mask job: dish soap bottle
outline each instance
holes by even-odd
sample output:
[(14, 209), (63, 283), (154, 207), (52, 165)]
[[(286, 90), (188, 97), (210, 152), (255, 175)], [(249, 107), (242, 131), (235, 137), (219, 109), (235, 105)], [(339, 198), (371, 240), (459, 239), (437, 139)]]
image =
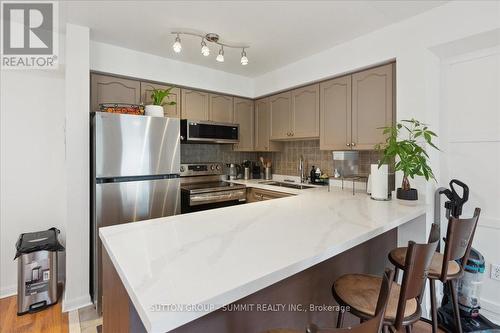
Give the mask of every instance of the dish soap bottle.
[(311, 184), (315, 183), (315, 166), (312, 166), (312, 168), (310, 172), (310, 183), (313, 183)]
[(315, 170), (315, 182), (319, 182), (321, 178), (321, 171), (319, 167)]

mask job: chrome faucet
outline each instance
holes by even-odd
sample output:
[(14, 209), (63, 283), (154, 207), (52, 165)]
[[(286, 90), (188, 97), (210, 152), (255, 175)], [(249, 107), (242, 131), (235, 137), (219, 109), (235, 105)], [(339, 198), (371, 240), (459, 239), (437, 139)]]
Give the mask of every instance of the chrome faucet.
[(302, 154), (299, 159), (299, 164), (298, 168), (300, 180), (300, 183), (305, 183), (306, 181), (306, 179), (304, 167), (304, 158)]

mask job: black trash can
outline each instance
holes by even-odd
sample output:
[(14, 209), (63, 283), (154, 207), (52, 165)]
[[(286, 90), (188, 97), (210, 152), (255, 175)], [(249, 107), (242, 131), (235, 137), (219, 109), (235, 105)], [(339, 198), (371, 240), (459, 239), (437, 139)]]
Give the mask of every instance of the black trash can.
[(16, 244), (16, 255), (14, 259), (18, 258), (18, 286), (17, 301), (18, 307), (17, 314), (20, 315), (40, 311), (53, 304), (57, 303), (58, 298), (57, 283), (57, 252), (65, 249), (58, 241), (59, 230), (54, 228), (44, 231), (21, 234)]

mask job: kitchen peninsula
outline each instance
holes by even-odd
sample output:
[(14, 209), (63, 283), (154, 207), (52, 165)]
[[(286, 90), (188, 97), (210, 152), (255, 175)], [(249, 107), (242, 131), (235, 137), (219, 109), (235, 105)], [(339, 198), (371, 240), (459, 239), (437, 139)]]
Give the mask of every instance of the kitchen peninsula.
[[(378, 273), (385, 263), (387, 250), (412, 239), (425, 239), (425, 204), (421, 201), (411, 204), (397, 200), (383, 202), (371, 200), (366, 194), (334, 189), (316, 188), (307, 190), (279, 189), (294, 195), (273, 200), (102, 228), (99, 233), (106, 253), (104, 260), (104, 287), (103, 332), (259, 332), (266, 328), (287, 326), (301, 328), (310, 320), (324, 322), (335, 318), (331, 313), (287, 312), (232, 312), (219, 308), (234, 303), (265, 303), (332, 302), (329, 289), (334, 277), (344, 272), (363, 271)], [(245, 186), (276, 190), (273, 186), (260, 184), (256, 181), (244, 181)]]

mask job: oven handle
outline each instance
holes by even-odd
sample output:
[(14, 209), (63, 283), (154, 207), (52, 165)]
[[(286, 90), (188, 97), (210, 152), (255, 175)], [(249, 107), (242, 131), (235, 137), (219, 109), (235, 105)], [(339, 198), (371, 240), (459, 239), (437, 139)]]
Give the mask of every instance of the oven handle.
[(246, 201), (246, 194), (244, 190), (237, 191), (226, 191), (229, 193), (217, 194), (209, 193), (198, 195), (190, 195), (190, 205), (192, 206), (196, 205), (212, 203), (224, 201), (237, 200), (242, 201)]

